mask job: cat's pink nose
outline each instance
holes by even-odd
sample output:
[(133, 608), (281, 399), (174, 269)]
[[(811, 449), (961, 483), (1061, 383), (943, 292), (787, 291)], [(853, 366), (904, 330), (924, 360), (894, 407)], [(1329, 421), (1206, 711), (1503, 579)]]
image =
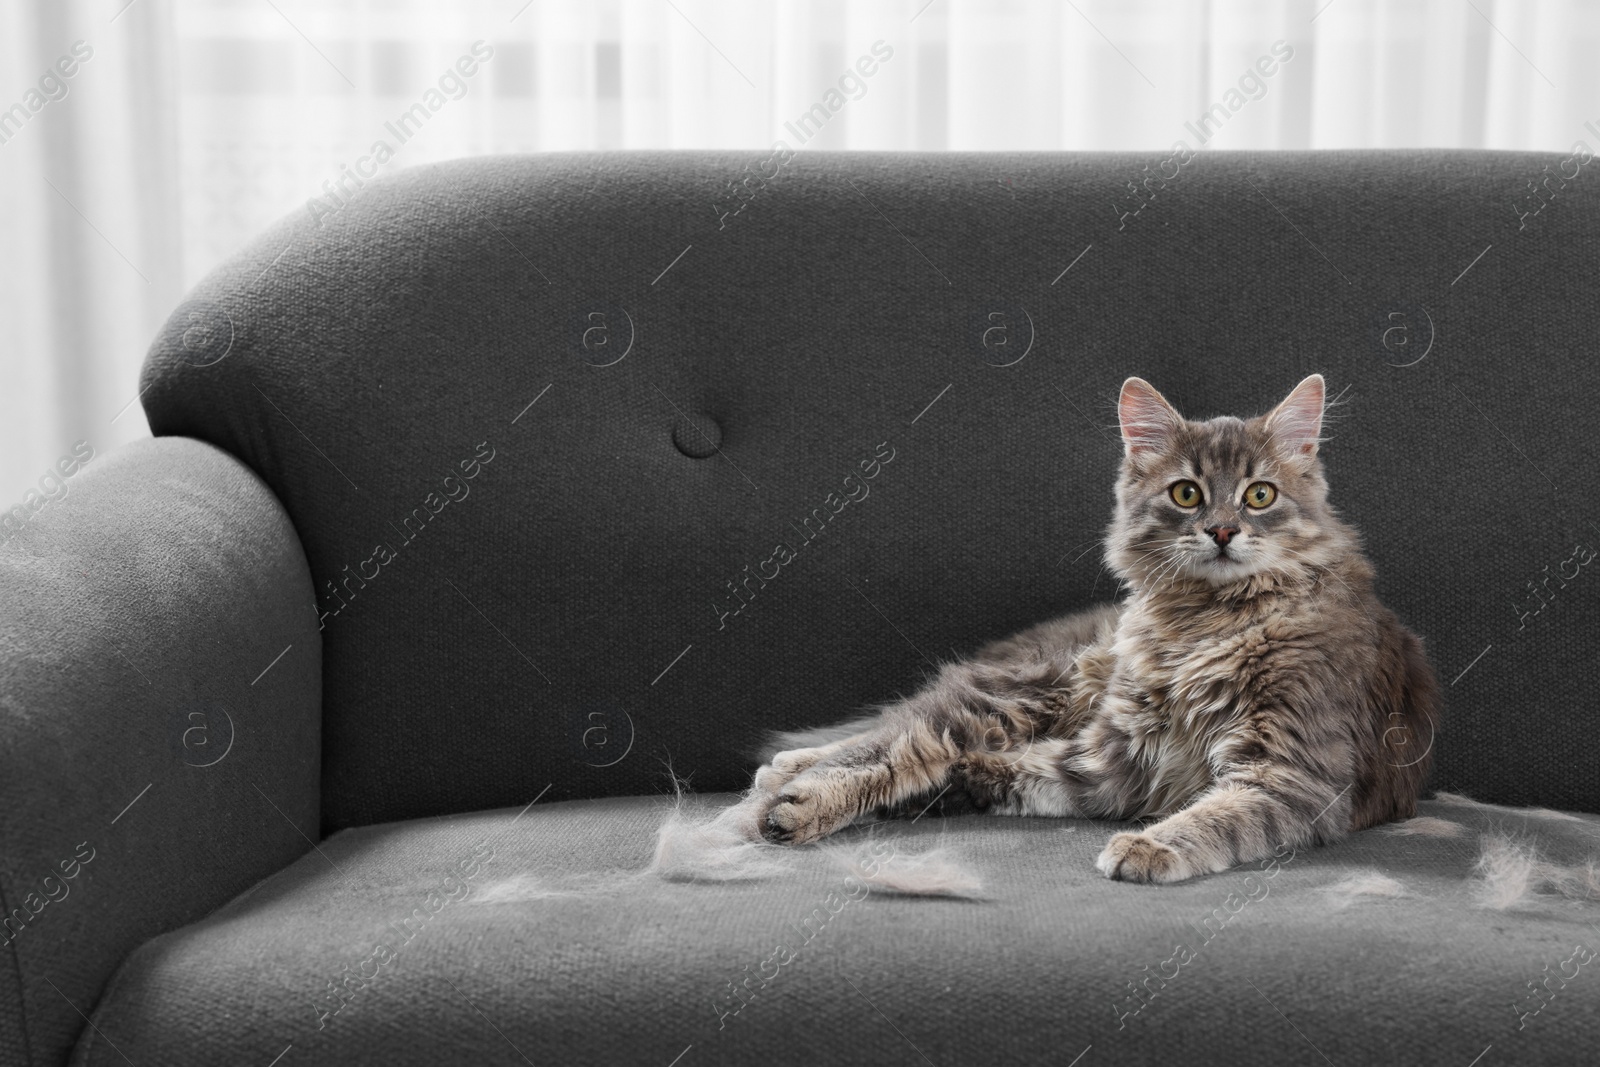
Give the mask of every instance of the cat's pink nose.
[(1239, 528), (1235, 526), (1211, 526), (1204, 531), (1220, 546), (1227, 546), (1232, 536), (1239, 532)]

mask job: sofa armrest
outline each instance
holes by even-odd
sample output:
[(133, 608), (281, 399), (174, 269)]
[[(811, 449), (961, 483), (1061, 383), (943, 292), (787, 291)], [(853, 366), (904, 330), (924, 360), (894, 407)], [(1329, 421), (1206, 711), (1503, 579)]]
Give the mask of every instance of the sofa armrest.
[(196, 920), (311, 848), (319, 823), (321, 646), (308, 567), (295, 529), (274, 495), (249, 469), (222, 451), (190, 438), (145, 440), (101, 456), (82, 443), (0, 520), (0, 911), (0, 1063), (64, 1063), (110, 975), (130, 951), (153, 936)]

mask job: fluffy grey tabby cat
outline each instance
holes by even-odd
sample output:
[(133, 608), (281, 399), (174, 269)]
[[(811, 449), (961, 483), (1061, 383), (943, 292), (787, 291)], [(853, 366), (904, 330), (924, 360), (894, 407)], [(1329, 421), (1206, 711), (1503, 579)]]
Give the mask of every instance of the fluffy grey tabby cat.
[(761, 835), (780, 843), (809, 843), (870, 812), (896, 809), (949, 787), (994, 813), (1148, 820), (1142, 831), (1114, 834), (1096, 864), (1111, 879), (1169, 883), (1267, 857), (1277, 848), (1326, 842), (1388, 820), (1410, 817), (1427, 771), (1441, 704), (1439, 687), (1417, 637), (1378, 601), (1357, 533), (1331, 509), (1318, 448), (1325, 401), (1324, 379), (1313, 374), (1265, 416), (1187, 421), (1146, 381), (1130, 377), (1120, 390), (1119, 413), (1125, 450), (1106, 547), (1107, 562), (1127, 587), (1123, 602), (1044, 622), (946, 666), (918, 694), (834, 730), (786, 737), (811, 745), (778, 753), (758, 771), (747, 805)]

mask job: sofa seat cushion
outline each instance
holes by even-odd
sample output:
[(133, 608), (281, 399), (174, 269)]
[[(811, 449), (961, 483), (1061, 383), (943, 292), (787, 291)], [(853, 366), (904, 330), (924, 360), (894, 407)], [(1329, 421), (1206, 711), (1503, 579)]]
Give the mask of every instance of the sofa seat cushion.
[[(1186, 1064), (1403, 1063), (1507, 1063), (1592, 1063), (1600, 1040), (1600, 962), (1581, 962), (1600, 947), (1600, 904), (1544, 896), (1502, 911), (1482, 906), (1472, 874), (1483, 831), (1508, 831), (1568, 865), (1600, 852), (1600, 819), (1429, 801), (1422, 814), (1460, 825), (1458, 837), (1402, 836), (1383, 829), (1180, 885), (1154, 887), (1108, 882), (1092, 866), (1114, 823), (968, 815), (892, 821), (847, 831), (839, 841), (896, 855), (949, 845), (985, 884), (985, 900), (858, 896), (835, 859), (813, 847), (788, 856), (789, 874), (732, 884), (672, 883), (643, 872), (669, 802), (657, 796), (548, 804), (344, 830), (204, 920), (146, 943), (127, 960), (96, 1009), (76, 1064), (620, 1064), (697, 1067), (708, 1064), (1148, 1063), (1177, 1048)], [(1397, 882), (1403, 895), (1346, 894), (1329, 887), (1373, 871)], [(691, 799), (697, 809), (727, 798)]]

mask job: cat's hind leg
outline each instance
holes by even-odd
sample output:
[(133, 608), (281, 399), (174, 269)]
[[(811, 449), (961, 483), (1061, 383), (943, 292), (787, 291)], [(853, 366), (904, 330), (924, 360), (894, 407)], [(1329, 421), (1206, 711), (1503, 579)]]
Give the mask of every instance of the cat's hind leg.
[[(937, 793), (949, 781), (952, 768), (964, 754), (982, 751), (1016, 753), (1052, 724), (1070, 728), (1073, 714), (1065, 684), (1082, 651), (1072, 648), (1053, 651), (1018, 647), (1009, 662), (972, 662), (946, 665), (929, 685), (910, 698), (884, 709), (877, 725), (815, 758), (808, 752), (792, 756), (791, 764), (811, 763), (782, 784), (760, 823), (767, 839), (785, 843), (806, 843), (839, 829), (858, 816)], [(763, 781), (779, 780), (781, 754)]]
[(794, 777), (849, 746), (866, 740), (869, 733), (882, 724), (881, 716), (873, 715), (836, 726), (813, 730), (780, 733), (773, 736), (774, 748), (769, 748), (767, 760), (756, 772), (754, 786), (757, 792), (775, 794)]
[(776, 794), (793, 779), (819, 763), (851, 746), (866, 741), (867, 737), (863, 734), (818, 747), (797, 749), (776, 753), (769, 762), (758, 769), (754, 778), (754, 786), (758, 792)]
[(762, 821), (762, 833), (770, 840), (787, 844), (804, 844), (836, 831), (862, 814), (941, 789), (961, 751), (947, 730), (941, 734), (919, 719), (884, 729), (841, 743), (835, 750), (781, 787)]

